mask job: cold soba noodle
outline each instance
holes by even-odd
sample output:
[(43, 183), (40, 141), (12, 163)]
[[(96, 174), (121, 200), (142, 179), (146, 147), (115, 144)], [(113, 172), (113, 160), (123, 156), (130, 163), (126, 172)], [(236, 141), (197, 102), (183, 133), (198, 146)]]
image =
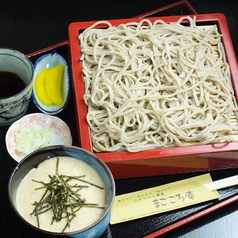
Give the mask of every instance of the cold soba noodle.
[[(112, 26), (109, 22), (99, 22), (84, 31), (79, 37), (81, 46), (83, 69), (85, 85), (85, 93), (84, 100), (88, 107), (87, 119), (91, 130), (93, 146), (95, 151), (117, 151), (126, 150), (134, 152), (162, 147), (181, 146), (189, 144), (203, 144), (234, 141), (232, 134), (236, 133), (230, 118), (236, 109), (233, 102), (234, 98), (229, 67), (226, 61), (220, 34), (216, 25), (204, 29), (195, 25), (195, 19), (185, 17), (174, 23), (168, 24), (159, 19), (153, 23), (146, 19), (138, 23), (122, 24), (116, 27)], [(185, 19), (189, 26), (180, 24)], [(93, 28), (101, 23), (102, 29)]]
[[(100, 218), (104, 211), (104, 206), (106, 202), (106, 190), (103, 180), (95, 170), (85, 163), (79, 160), (69, 157), (56, 157), (43, 161), (36, 169), (32, 169), (23, 179), (19, 186), (16, 197), (16, 202), (17, 208), (22, 217), (32, 224), (46, 231), (61, 232), (66, 232), (79, 230), (90, 225)], [(82, 201), (82, 207), (78, 205), (74, 207), (67, 205), (68, 216), (69, 220), (73, 218), (67, 226), (68, 219), (63, 217), (67, 216), (65, 212), (62, 215), (62, 219), (57, 220), (61, 213), (66, 207), (65, 205), (58, 205), (66, 201), (71, 205), (76, 202), (75, 198), (78, 195), (71, 194), (71, 196), (63, 194), (57, 196), (62, 198), (61, 201), (57, 201), (57, 206), (54, 206), (54, 202), (49, 202), (47, 199), (55, 194), (48, 192), (44, 198), (48, 196), (43, 205), (46, 206), (48, 205), (54, 207), (47, 211), (40, 214), (42, 210), (38, 209), (38, 215), (34, 210), (41, 206), (42, 197), (47, 190), (41, 188), (45, 186), (41, 182), (52, 184), (52, 177), (58, 181), (58, 177), (63, 181), (60, 186), (63, 184), (68, 184), (72, 185), (71, 189), (79, 195), (77, 202)], [(76, 176), (79, 179), (69, 179)], [(76, 216), (69, 216), (75, 212)], [(38, 207), (36, 205), (37, 202)]]

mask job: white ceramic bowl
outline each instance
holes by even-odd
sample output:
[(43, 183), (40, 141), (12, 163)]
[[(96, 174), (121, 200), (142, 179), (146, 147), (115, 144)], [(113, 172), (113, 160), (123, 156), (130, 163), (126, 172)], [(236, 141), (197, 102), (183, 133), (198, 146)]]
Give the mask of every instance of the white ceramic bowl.
[(5, 139), (8, 152), (10, 155), (15, 161), (20, 162), (26, 155), (22, 153), (19, 152), (16, 148), (17, 148), (17, 144), (15, 138), (15, 133), (21, 128), (31, 128), (35, 126), (35, 127), (40, 128), (46, 128), (50, 129), (51, 132), (53, 137), (49, 144), (46, 146), (55, 145), (68, 145), (68, 146), (72, 145), (72, 138), (70, 130), (66, 123), (60, 119), (56, 117), (41, 113), (33, 113), (25, 116), (20, 119), (12, 124), (7, 131)]
[[(62, 111), (67, 105), (70, 95), (70, 81), (69, 76), (68, 67), (67, 63), (64, 58), (54, 51), (54, 52), (47, 54), (44, 55), (39, 58), (34, 65), (34, 75), (33, 88), (32, 97), (34, 102), (38, 108), (38, 109), (44, 113), (51, 115), (55, 115)], [(64, 78), (62, 87), (64, 98), (64, 102), (60, 105), (54, 105), (48, 106), (43, 104), (38, 98), (35, 91), (35, 82), (39, 72), (46, 68), (52, 68), (63, 63), (65, 67), (64, 74)]]

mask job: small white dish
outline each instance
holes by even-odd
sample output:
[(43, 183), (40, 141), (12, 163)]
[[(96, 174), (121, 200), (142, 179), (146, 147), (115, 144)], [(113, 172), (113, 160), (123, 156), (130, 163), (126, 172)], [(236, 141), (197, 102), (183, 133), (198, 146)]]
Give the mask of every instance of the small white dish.
[[(44, 55), (39, 58), (34, 65), (34, 75), (33, 88), (32, 97), (34, 102), (38, 108), (38, 109), (44, 113), (51, 115), (55, 115), (61, 112), (66, 106), (69, 100), (70, 92), (70, 81), (69, 76), (68, 67), (67, 63), (63, 57), (59, 55), (55, 50), (54, 52), (47, 54)], [(60, 105), (54, 105), (48, 106), (43, 104), (38, 98), (35, 91), (35, 82), (39, 72), (46, 68), (52, 68), (63, 63), (65, 67), (64, 74), (64, 78), (62, 87), (64, 99), (63, 103)]]
[(13, 159), (18, 162), (20, 162), (26, 155), (22, 153), (17, 150), (17, 145), (15, 137), (16, 133), (19, 129), (26, 128), (30, 128), (34, 127), (48, 129), (50, 130), (52, 137), (49, 144), (47, 144), (47, 146), (54, 145), (62, 145), (71, 146), (72, 144), (72, 138), (70, 130), (66, 123), (59, 118), (54, 116), (52, 116), (42, 113), (33, 113), (25, 116), (20, 119), (12, 124), (7, 131), (5, 139), (8, 152)]

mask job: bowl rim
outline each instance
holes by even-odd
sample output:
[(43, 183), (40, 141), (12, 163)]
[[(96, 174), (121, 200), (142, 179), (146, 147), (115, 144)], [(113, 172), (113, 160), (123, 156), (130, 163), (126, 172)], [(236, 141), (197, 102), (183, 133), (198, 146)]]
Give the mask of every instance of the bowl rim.
[[(65, 235), (69, 236), (74, 235), (85, 232), (95, 227), (107, 217), (110, 213), (115, 199), (116, 191), (115, 181), (113, 176), (110, 170), (104, 161), (102, 161), (99, 157), (88, 151), (80, 147), (75, 146), (71, 145), (72, 146), (58, 145), (54, 145), (52, 146), (48, 146), (35, 151), (34, 151), (23, 158), (16, 166), (12, 172), (8, 183), (8, 197), (12, 208), (19, 218), (25, 223), (34, 229), (41, 232), (51, 235), (65, 236)], [(108, 203), (108, 205), (105, 210), (102, 216), (90, 225), (81, 229), (75, 231), (67, 232), (61, 233), (63, 232), (54, 232), (45, 230), (37, 227), (33, 225), (23, 218), (18, 211), (13, 201), (12, 192), (11, 194), (12, 182), (13, 180), (15, 175), (23, 164), (27, 162), (34, 154), (45, 151), (51, 150), (52, 149), (56, 150), (58, 149), (79, 150), (84, 152), (99, 163), (101, 164), (101, 165), (107, 173), (110, 180), (112, 191), (111, 199)], [(25, 176), (29, 171), (24, 175)], [(103, 181), (105, 180), (102, 177)]]

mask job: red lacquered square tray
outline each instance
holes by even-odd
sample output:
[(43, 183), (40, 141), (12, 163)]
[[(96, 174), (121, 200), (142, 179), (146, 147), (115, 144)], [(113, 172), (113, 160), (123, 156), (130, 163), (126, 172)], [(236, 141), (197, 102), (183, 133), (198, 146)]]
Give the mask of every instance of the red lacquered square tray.
[[(89, 126), (86, 120), (87, 107), (83, 100), (84, 92), (84, 83), (82, 69), (80, 46), (78, 37), (80, 32), (95, 23), (97, 21), (91, 21), (87, 22), (77, 22), (69, 24), (69, 40), (73, 81), (72, 79), (77, 118), (78, 134), (80, 135), (81, 147), (93, 153), (103, 160), (110, 168), (115, 178), (125, 178), (158, 175), (176, 173), (200, 171), (238, 167), (238, 160), (237, 156), (238, 142), (221, 143), (202, 145), (196, 145), (179, 147), (161, 148), (133, 153), (125, 151), (119, 152), (104, 152), (98, 153), (93, 151)], [(204, 25), (214, 24), (218, 25), (219, 31), (222, 35), (223, 44), (225, 49), (227, 60), (230, 66), (234, 90), (236, 98), (238, 98), (238, 72), (237, 61), (230, 35), (227, 23), (226, 18), (223, 14), (213, 14), (189, 15), (196, 18), (196, 22)], [(112, 25), (116, 26), (120, 24), (131, 22), (139, 22), (142, 18), (133, 18), (127, 19), (108, 20)], [(168, 23), (176, 21), (183, 16), (167, 16), (163, 17), (156, 17), (148, 18), (151, 22), (160, 19)]]

